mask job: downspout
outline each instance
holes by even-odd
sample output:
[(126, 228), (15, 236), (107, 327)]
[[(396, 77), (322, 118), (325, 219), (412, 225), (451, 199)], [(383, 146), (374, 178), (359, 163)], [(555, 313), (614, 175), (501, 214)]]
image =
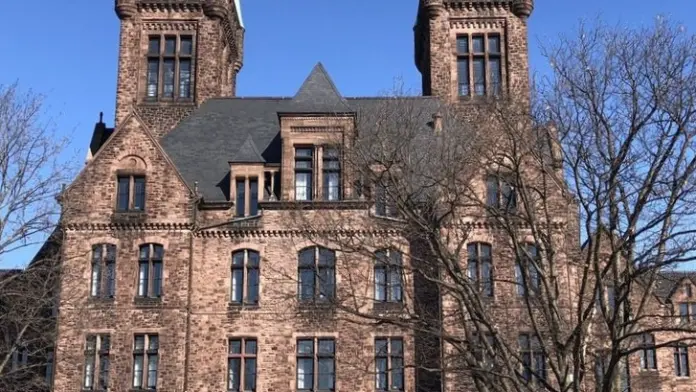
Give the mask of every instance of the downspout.
[(186, 316), (186, 330), (185, 353), (184, 367), (183, 388), (184, 392), (188, 392), (188, 382), (190, 358), (191, 334), (191, 314), (192, 310), (191, 306), (192, 298), (192, 292), (193, 270), (192, 266), (193, 260), (194, 233), (196, 229), (197, 215), (197, 210), (200, 199), (198, 192), (198, 183), (197, 180), (194, 184), (194, 197), (192, 205), (192, 223), (189, 234), (189, 252), (187, 293)]

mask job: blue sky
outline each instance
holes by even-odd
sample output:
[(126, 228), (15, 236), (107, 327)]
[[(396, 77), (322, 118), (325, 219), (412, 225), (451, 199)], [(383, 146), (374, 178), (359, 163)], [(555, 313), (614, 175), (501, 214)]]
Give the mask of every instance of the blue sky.
[[(413, 30), (417, 0), (241, 0), (246, 27), (245, 62), (238, 79), (238, 95), (270, 96), (293, 95), (316, 62), (322, 61), (345, 96), (371, 96), (390, 89), (398, 78), (408, 89), (420, 89), (420, 76), (413, 63)], [(19, 81), (22, 87), (47, 95), (47, 113), (55, 122), (59, 132), (70, 137), (72, 142), (66, 156), (83, 158), (99, 112), (104, 111), (106, 124), (112, 124), (114, 111), (119, 27), (119, 22), (113, 10), (113, 0), (45, 0), (39, 1), (4, 1), (0, 18), (0, 85)], [(581, 18), (593, 19), (598, 16), (610, 23), (619, 22), (630, 25), (652, 24), (657, 14), (661, 14), (685, 24), (692, 33), (696, 28), (696, 0), (536, 0), (536, 9), (530, 21), (530, 60), (532, 72), (545, 70), (546, 64), (539, 54), (539, 43), (553, 41), (559, 34), (571, 33)], [(13, 255), (12, 260), (0, 260), (0, 267), (23, 265), (36, 249), (32, 249)]]

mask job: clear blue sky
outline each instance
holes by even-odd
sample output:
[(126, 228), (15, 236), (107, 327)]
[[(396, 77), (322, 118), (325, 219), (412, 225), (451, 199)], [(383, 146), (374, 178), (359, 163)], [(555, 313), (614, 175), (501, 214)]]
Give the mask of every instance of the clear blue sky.
[[(341, 92), (348, 96), (378, 95), (393, 86), (396, 78), (402, 79), (405, 86), (416, 90), (420, 88), (420, 76), (413, 63), (413, 30), (417, 0), (241, 0), (246, 25), (245, 62), (238, 79), (238, 95), (292, 95), (318, 60), (324, 63)], [(61, 132), (72, 137), (70, 156), (84, 157), (94, 123), (100, 111), (104, 111), (106, 124), (112, 124), (114, 110), (119, 27), (113, 8), (114, 0), (1, 0), (0, 15), (0, 85), (19, 81), (23, 88), (30, 88), (47, 96), (48, 114), (54, 118)], [(530, 21), (530, 51), (532, 72), (544, 69), (546, 65), (539, 55), (539, 42), (550, 42), (561, 33), (571, 33), (580, 19), (600, 16), (607, 22), (621, 22), (631, 25), (652, 24), (656, 15), (661, 14), (683, 23), (693, 32), (696, 28), (696, 0), (536, 0), (536, 9)], [(0, 267), (24, 264), (35, 250), (29, 250), (1, 263)]]

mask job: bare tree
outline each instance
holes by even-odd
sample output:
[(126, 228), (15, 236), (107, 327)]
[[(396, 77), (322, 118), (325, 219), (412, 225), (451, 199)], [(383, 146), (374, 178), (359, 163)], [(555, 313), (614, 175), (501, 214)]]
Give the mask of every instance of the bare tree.
[[(306, 237), (340, 252), (344, 271), (333, 304), (347, 320), (376, 326), (391, 325), (414, 335), (417, 343), (414, 362), (421, 380), (444, 378), (450, 388), (484, 391), (623, 391), (629, 386), (628, 368), (636, 365), (647, 336), (655, 336), (654, 349), (671, 349), (677, 344), (694, 345), (694, 324), (680, 323), (673, 306), (655, 289), (671, 270), (694, 260), (695, 233), (691, 227), (696, 209), (694, 196), (696, 88), (696, 39), (678, 27), (662, 21), (653, 27), (634, 30), (601, 26), (582, 27), (576, 38), (565, 38), (544, 52), (554, 68), (552, 77), (539, 83), (531, 99), (512, 97), (453, 106), (422, 98), (387, 97), (357, 111), (355, 133), (335, 143), (344, 146), (344, 196), (354, 202), (351, 213), (298, 206), (292, 220)], [(398, 269), (401, 277), (392, 281), (381, 273), (383, 267)], [(660, 377), (656, 375), (653, 382), (632, 389), (659, 390)], [(391, 259), (389, 249), (397, 249), (404, 259)]]
[(18, 264), (14, 259), (21, 251), (44, 243), (36, 257), (21, 269), (3, 271), (0, 275), (0, 377), (0, 389), (4, 391), (38, 390), (46, 385), (44, 378), (47, 364), (51, 361), (55, 330), (54, 313), (56, 302), (58, 278), (60, 272), (59, 251), (61, 232), (57, 227), (60, 211), (56, 198), (62, 186), (74, 172), (70, 164), (60, 160), (67, 141), (58, 137), (44, 111), (42, 97), (31, 92), (23, 93), (18, 84), (0, 87), (0, 262)]

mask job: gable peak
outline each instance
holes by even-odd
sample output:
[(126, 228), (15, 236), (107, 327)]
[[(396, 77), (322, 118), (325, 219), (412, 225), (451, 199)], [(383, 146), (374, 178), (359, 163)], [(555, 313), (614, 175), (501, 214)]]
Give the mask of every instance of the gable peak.
[(344, 101), (342, 97), (328, 73), (322, 63), (318, 62), (314, 67), (292, 100), (300, 102), (317, 101), (327, 103), (335, 103)]

